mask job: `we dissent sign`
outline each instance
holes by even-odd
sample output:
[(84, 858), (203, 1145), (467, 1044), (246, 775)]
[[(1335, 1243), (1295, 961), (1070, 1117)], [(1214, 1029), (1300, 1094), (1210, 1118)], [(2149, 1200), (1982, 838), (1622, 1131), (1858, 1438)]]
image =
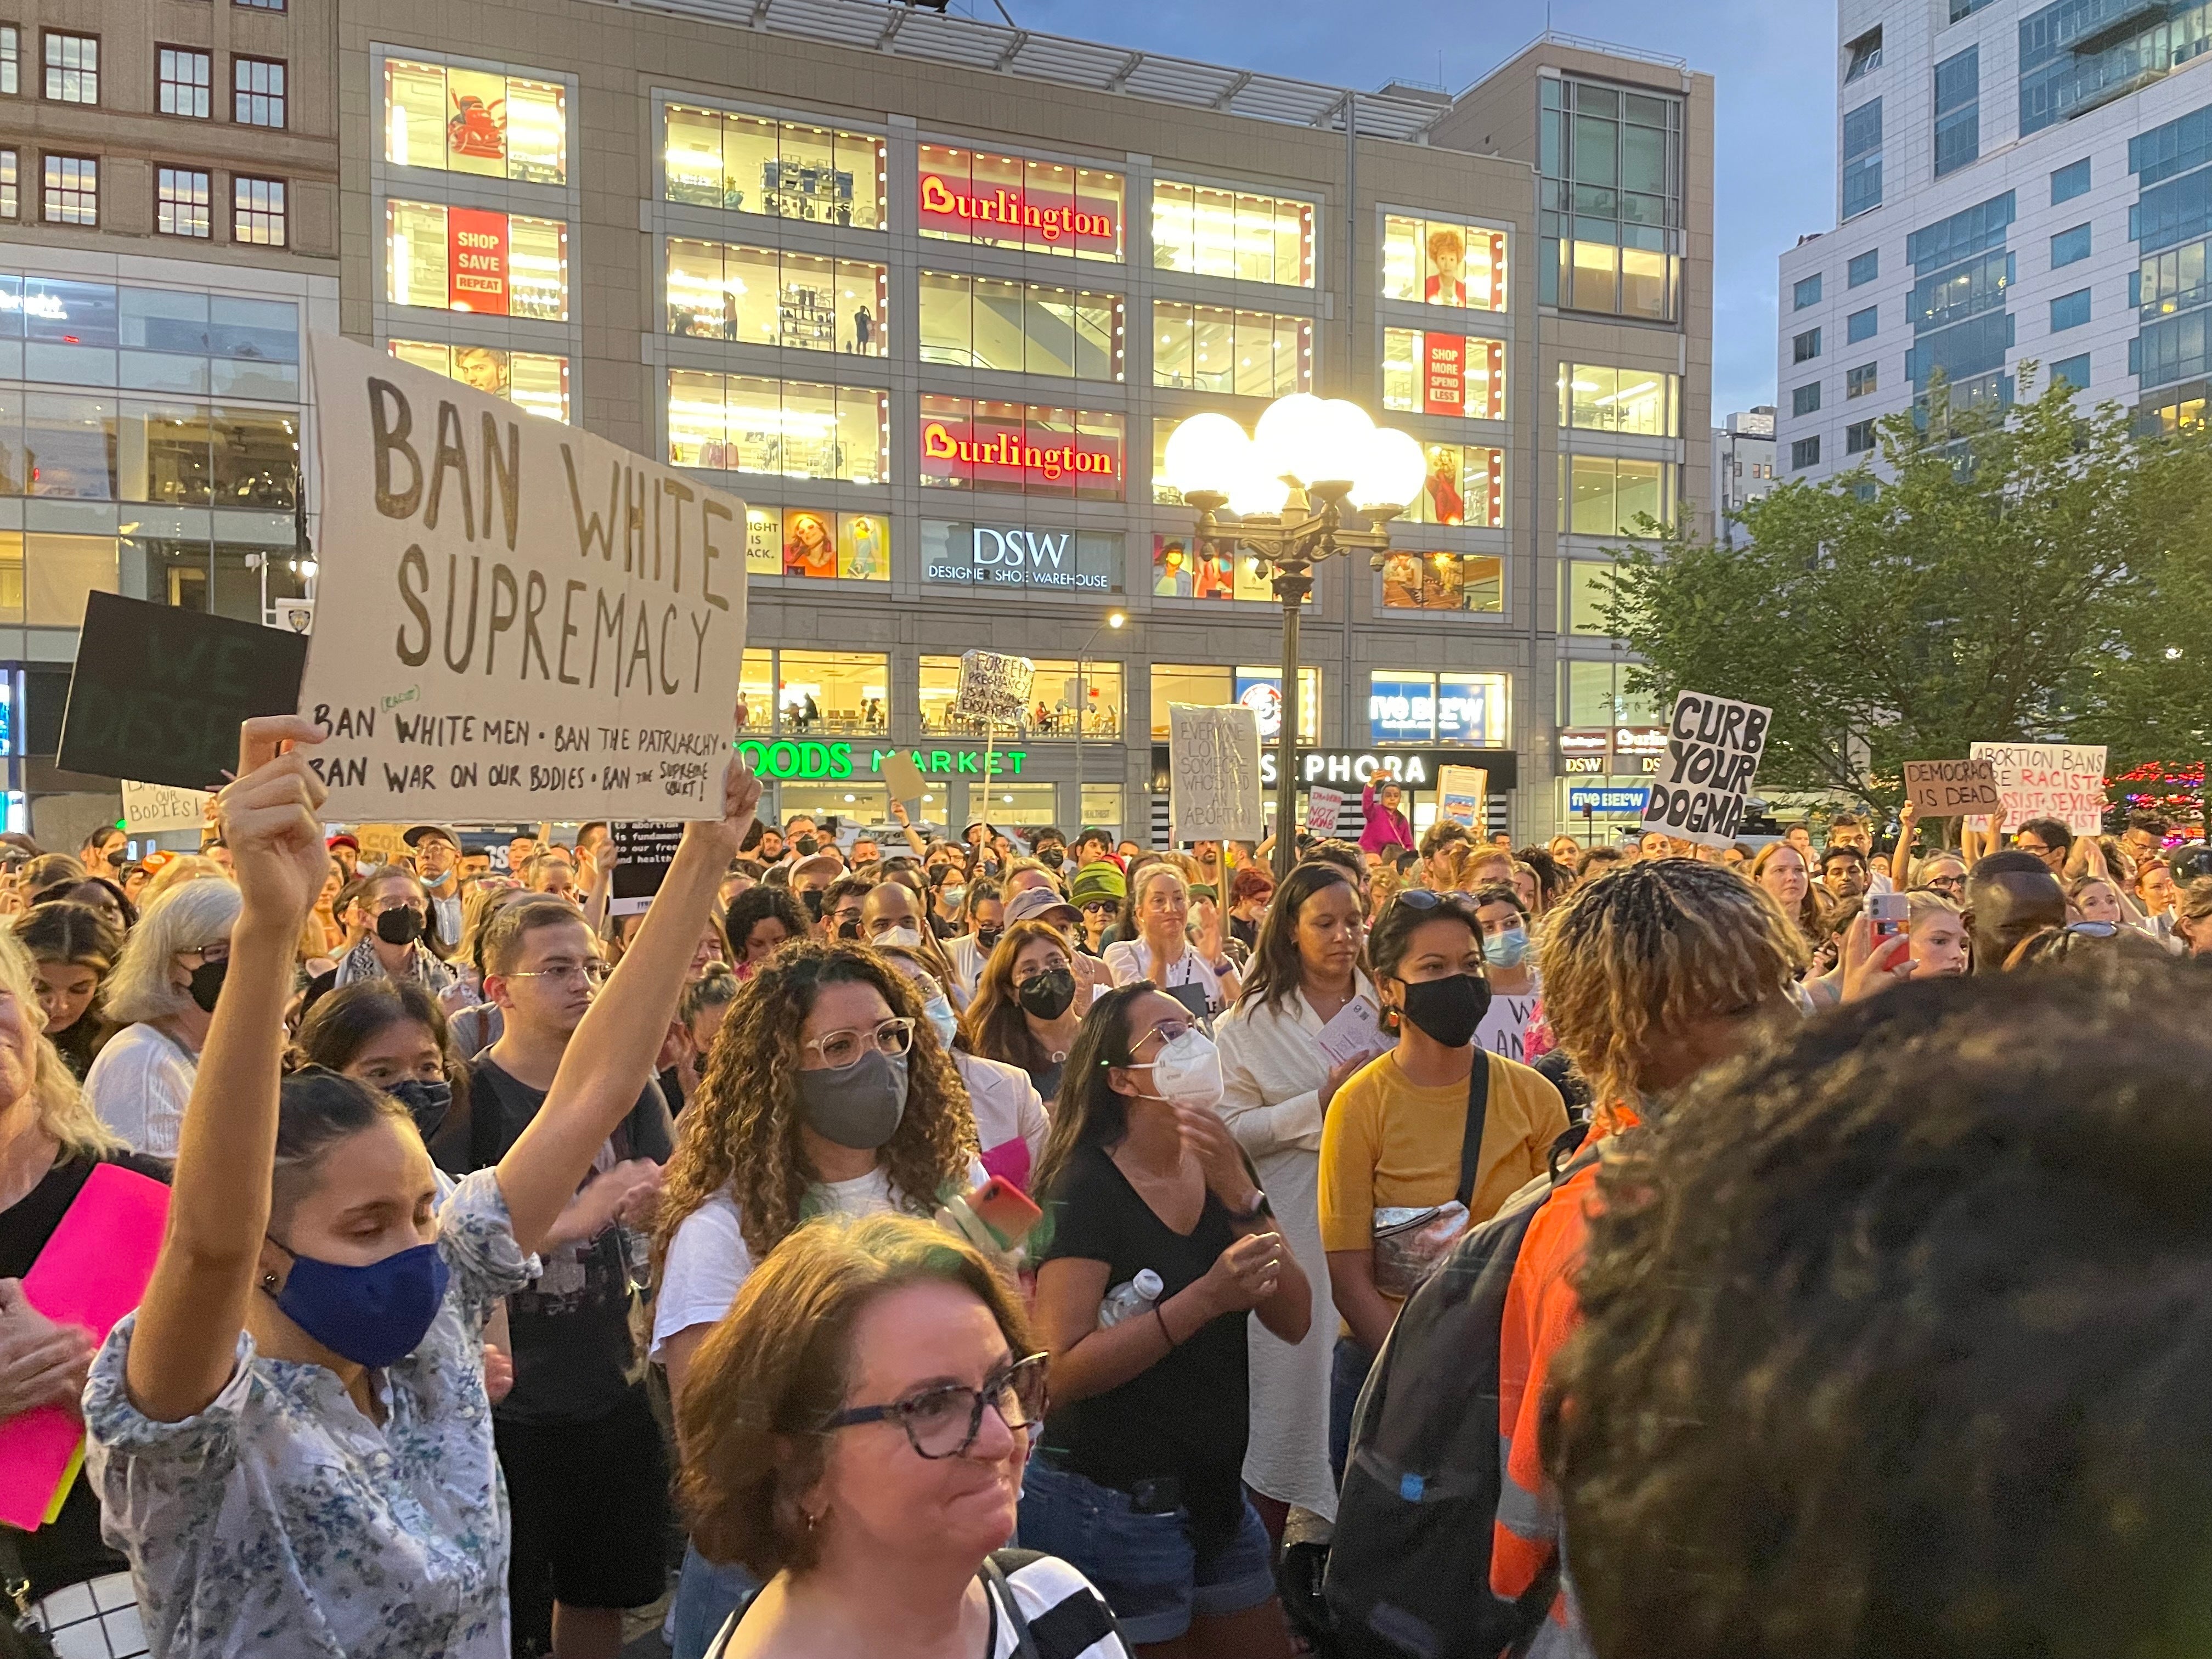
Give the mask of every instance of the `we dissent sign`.
[(1667, 751), (1651, 786), (1641, 823), (1644, 831), (1656, 830), (1709, 846), (1725, 847), (1735, 839), (1748, 793), (1771, 728), (1771, 711), (1762, 706), (1687, 690), (1679, 693), (1667, 729)]
[(311, 759), (329, 790), (332, 819), (464, 822), (711, 817), (719, 811), (721, 772), (732, 734), (744, 637), (744, 504), (583, 431), (519, 412), (511, 404), (337, 337), (311, 337), (325, 493), (318, 615), (298, 707), (326, 736)]

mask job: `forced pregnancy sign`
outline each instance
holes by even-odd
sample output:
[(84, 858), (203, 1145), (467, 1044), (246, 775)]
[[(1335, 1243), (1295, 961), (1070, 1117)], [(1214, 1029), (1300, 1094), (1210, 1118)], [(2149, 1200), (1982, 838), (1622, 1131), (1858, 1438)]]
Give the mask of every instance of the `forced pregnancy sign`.
[(318, 612), (299, 708), (326, 735), (310, 761), (331, 792), (325, 812), (338, 820), (489, 822), (548, 818), (676, 819), (715, 817), (733, 727), (744, 637), (744, 503), (666, 466), (342, 338), (311, 338), (325, 492)]
[(1726, 847), (1735, 840), (1771, 727), (1771, 712), (1768, 708), (1686, 690), (1678, 694), (1667, 728), (1667, 746), (1644, 810), (1642, 827), (1712, 847)]

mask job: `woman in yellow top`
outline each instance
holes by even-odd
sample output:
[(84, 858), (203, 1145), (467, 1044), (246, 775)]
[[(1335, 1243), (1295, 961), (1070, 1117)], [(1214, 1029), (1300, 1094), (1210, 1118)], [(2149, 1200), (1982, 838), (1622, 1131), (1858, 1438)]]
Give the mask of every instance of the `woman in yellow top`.
[(1412, 888), (1398, 894), (1369, 935), (1370, 963), (1387, 1025), (1397, 1030), (1399, 1044), (1361, 1069), (1338, 1090), (1322, 1125), (1317, 1207), (1334, 1303), (1346, 1326), (1333, 1356), (1330, 1460), (1340, 1480), (1353, 1405), (1402, 1298), (1378, 1285), (1374, 1237), (1378, 1212), (1423, 1210), (1454, 1202), (1459, 1188), (1473, 1067), (1479, 1060), (1487, 1066), (1486, 1110), (1467, 1223), (1486, 1221), (1522, 1184), (1547, 1169), (1550, 1149), (1569, 1123), (1558, 1089), (1532, 1068), (1474, 1046), (1489, 1000), (1480, 923), (1470, 904), (1457, 896)]

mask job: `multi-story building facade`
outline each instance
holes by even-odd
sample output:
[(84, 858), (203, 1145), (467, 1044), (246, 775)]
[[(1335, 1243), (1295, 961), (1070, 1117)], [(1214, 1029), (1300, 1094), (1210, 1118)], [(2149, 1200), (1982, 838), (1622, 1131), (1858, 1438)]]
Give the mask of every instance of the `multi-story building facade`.
[(1843, 0), (1839, 10), (1838, 228), (1789, 251), (1781, 258), (1778, 455), (1785, 477), (1820, 477), (1872, 459), (1877, 417), (1919, 404), (1940, 374), (1954, 405), (2008, 401), (2041, 392), (2055, 376), (2094, 401), (2116, 400), (2153, 424), (2200, 418), (2212, 365), (2212, 289), (2203, 274), (2212, 207), (2212, 61), (2207, 8), (2110, 0), (1945, 0), (1916, 9), (1871, 0)]
[(33, 0), (0, 23), (0, 671), (11, 823), (60, 847), (116, 809), (112, 782), (60, 774), (52, 763), (86, 594), (101, 590), (258, 620), (272, 601), (303, 592), (312, 550), (301, 542), (302, 345), (308, 329), (337, 326), (338, 291), (336, 0)]
[(1731, 515), (1771, 491), (1775, 477), (1775, 407), (1759, 404), (1749, 410), (1729, 414), (1724, 425), (1712, 429), (1712, 470), (1708, 497), (1713, 505), (1716, 538), (1723, 545), (1735, 546), (1746, 539), (1742, 527), (1729, 521)]

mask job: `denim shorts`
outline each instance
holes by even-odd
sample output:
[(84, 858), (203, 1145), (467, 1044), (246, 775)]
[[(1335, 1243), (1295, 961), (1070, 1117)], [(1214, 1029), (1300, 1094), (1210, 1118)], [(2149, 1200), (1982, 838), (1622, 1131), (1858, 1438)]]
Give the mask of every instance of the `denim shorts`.
[(1201, 1551), (1193, 1540), (1187, 1513), (1139, 1514), (1128, 1495), (1033, 1457), (1027, 1467), (1019, 1510), (1022, 1547), (1058, 1556), (1083, 1571), (1100, 1590), (1119, 1622), (1124, 1640), (1132, 1646), (1170, 1641), (1186, 1633), (1194, 1617), (1221, 1616), (1263, 1604), (1274, 1594), (1269, 1539), (1257, 1514), (1246, 1501), (1237, 1533), (1227, 1544)]

